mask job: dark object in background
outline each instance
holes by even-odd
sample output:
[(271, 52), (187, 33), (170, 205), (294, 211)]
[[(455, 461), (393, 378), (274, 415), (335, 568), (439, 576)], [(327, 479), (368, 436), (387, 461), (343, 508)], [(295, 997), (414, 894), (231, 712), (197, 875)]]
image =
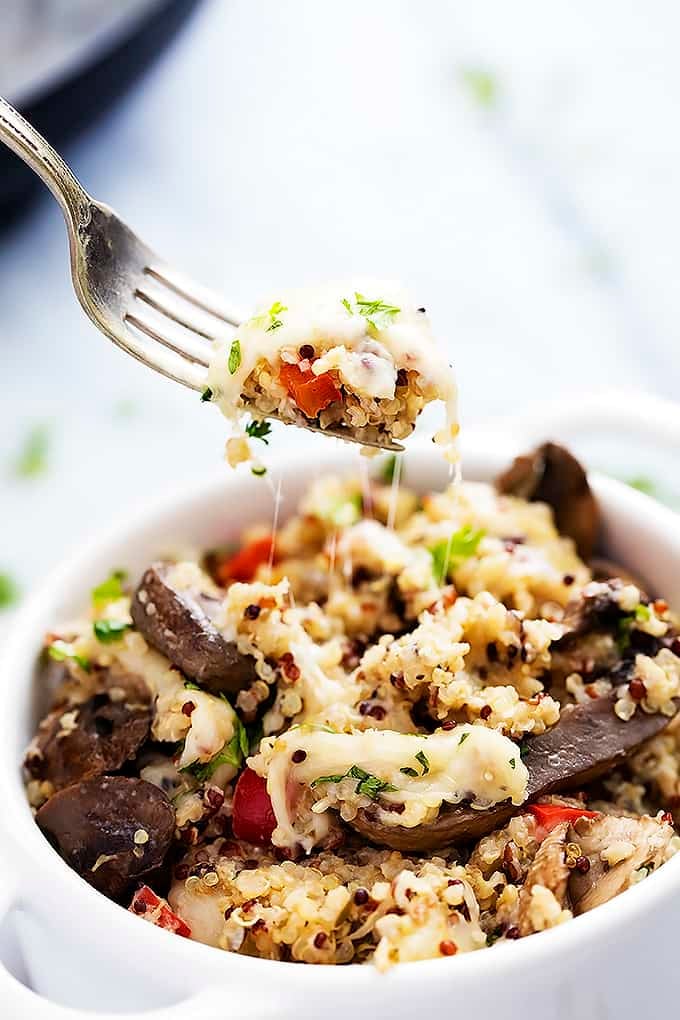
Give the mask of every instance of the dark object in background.
[[(22, 105), (21, 112), (58, 150), (108, 110), (156, 59), (198, 6), (201, 0), (166, 0), (121, 37), (105, 52), (98, 51), (89, 64), (61, 83), (48, 94), (30, 100), (28, 105)], [(36, 192), (41, 189), (40, 180), (4, 146), (0, 146), (0, 230), (10, 225), (25, 209)]]

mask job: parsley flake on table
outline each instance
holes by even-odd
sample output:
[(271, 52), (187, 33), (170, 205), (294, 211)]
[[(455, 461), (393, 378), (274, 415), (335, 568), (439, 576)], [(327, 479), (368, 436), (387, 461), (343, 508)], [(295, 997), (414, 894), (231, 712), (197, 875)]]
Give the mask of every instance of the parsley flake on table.
[(13, 606), (18, 602), (19, 596), (19, 590), (18, 586), (12, 577), (6, 573), (0, 573), (0, 610), (9, 608)]
[(28, 433), (14, 466), (14, 474), (20, 478), (34, 478), (45, 474), (48, 468), (49, 438), (49, 430), (46, 424), (40, 424), (33, 427)]

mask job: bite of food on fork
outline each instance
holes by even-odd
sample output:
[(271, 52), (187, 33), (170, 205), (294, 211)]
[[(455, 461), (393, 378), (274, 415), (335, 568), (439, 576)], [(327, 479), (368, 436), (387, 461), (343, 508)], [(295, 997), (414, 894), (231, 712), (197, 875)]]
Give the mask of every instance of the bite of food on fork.
[(457, 461), (457, 391), (453, 371), (436, 344), (425, 311), (392, 285), (356, 282), (285, 292), (261, 304), (249, 319), (207, 290), (179, 273), (157, 256), (110, 208), (90, 197), (61, 157), (10, 104), (0, 97), (0, 139), (37, 173), (61, 205), (68, 231), (73, 285), (83, 309), (98, 329), (126, 352), (163, 375), (201, 393), (203, 401), (216, 403), (236, 428), (227, 450), (231, 465), (252, 459), (247, 437), (265, 437), (268, 418), (374, 448), (400, 451), (425, 405), (437, 399), (446, 404), (446, 425), (434, 436), (451, 462)]

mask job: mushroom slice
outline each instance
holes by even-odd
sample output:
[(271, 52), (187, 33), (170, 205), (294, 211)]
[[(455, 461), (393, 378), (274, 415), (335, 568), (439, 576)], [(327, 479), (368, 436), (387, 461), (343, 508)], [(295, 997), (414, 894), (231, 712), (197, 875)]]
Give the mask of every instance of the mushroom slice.
[(579, 846), (582, 854), (588, 861), (589, 866), (585, 873), (575, 868), (570, 874), (569, 890), (574, 914), (581, 914), (613, 898), (664, 862), (670, 854), (669, 844), (675, 833), (671, 825), (646, 816), (639, 818), (604, 815), (594, 819), (582, 818), (573, 823), (568, 838)]
[(594, 631), (607, 630), (614, 630), (625, 614), (621, 608), (617, 599), (617, 593), (622, 587), (622, 581), (616, 578), (605, 581), (592, 581), (574, 598), (570, 600), (565, 608), (563, 622), (565, 634), (553, 644), (556, 648), (563, 649), (568, 648), (580, 638)]
[[(163, 654), (188, 677), (195, 681), (212, 693), (234, 694), (257, 679), (253, 659), (238, 652), (235, 643), (226, 641), (212, 620), (211, 613), (219, 603), (219, 598), (195, 586), (201, 580), (190, 572), (190, 584), (182, 584), (182, 569), (186, 565), (157, 562), (146, 570), (132, 600), (131, 615), (136, 627), (153, 647)], [(208, 590), (212, 584), (206, 575), (205, 586)]]
[(573, 539), (580, 556), (587, 561), (594, 551), (600, 527), (600, 516), (598, 506), (589, 486), (584, 468), (567, 449), (555, 443), (547, 442), (538, 447), (530, 453), (516, 458), (510, 467), (496, 479), (496, 487), (499, 492), (513, 495), (534, 502), (538, 501), (547, 503), (553, 509), (556, 525), (560, 533)]
[(166, 795), (154, 785), (136, 778), (100, 776), (71, 786), (55, 794), (37, 811), (36, 822), (67, 863), (87, 881), (110, 898), (117, 899), (123, 895), (132, 881), (161, 865), (170, 846), (174, 830), (175, 812)]
[[(577, 788), (598, 777), (629, 756), (645, 741), (662, 731), (670, 721), (669, 716), (638, 711), (629, 721), (620, 720), (613, 711), (614, 701), (608, 697), (602, 697), (581, 705), (570, 705), (563, 708), (559, 722), (541, 735), (527, 739), (523, 761), (529, 773), (527, 801), (548, 793)], [(505, 824), (519, 810), (506, 802), (489, 809), (478, 810), (467, 807), (444, 808), (434, 821), (411, 829), (399, 826), (386, 826), (379, 823), (370, 808), (360, 810), (350, 824), (370, 841), (402, 851), (427, 851), (478, 838)]]
[(149, 706), (112, 700), (108, 693), (98, 693), (82, 704), (62, 707), (49, 713), (42, 721), (25, 757), (25, 768), (32, 778), (50, 782), (56, 791), (72, 784), (104, 773), (117, 772), (127, 760), (132, 759), (149, 735), (152, 714)]

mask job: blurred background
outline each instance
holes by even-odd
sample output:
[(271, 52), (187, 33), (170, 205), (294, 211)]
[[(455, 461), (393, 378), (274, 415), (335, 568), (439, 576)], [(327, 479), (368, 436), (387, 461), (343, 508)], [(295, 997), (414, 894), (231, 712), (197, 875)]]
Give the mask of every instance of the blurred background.
[[(676, 284), (679, 229), (677, 6), (668, 0), (643, 4), (482, 0), (474, 4), (441, 0), (284, 0), (2, 0), (0, 87), (65, 154), (88, 190), (111, 205), (160, 253), (246, 310), (257, 296), (279, 286), (360, 274), (401, 279), (427, 308), (459, 374), (465, 424), (524, 411), (538, 400), (573, 399), (603, 387), (635, 387), (670, 398), (677, 394), (680, 291)], [(126, 357), (96, 332), (81, 312), (70, 287), (65, 230), (56, 204), (2, 151), (0, 165), (0, 627), (34, 581), (86, 535), (172, 483), (186, 483), (220, 464), (226, 428), (216, 411)], [(618, 436), (609, 437), (608, 451), (595, 454), (598, 465), (673, 500), (672, 470), (653, 467)], [(285, 445), (309, 441), (288, 428), (278, 440)]]

